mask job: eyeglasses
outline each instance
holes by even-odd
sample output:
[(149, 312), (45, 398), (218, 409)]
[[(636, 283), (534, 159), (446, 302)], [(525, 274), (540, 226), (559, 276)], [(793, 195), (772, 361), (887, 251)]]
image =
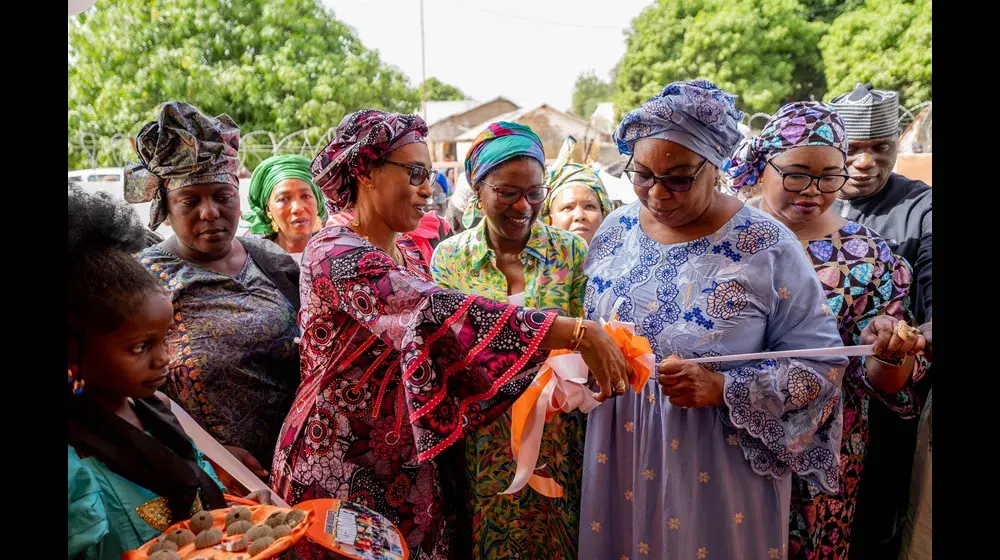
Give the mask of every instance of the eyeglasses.
[(498, 187), (484, 180), (481, 182), (492, 188), (495, 192), (499, 203), (506, 205), (515, 205), (523, 196), (530, 205), (541, 204), (546, 198), (550, 189), (546, 186), (535, 186), (525, 190), (512, 187)]
[(768, 164), (772, 166), (782, 178), (782, 185), (785, 191), (795, 193), (799, 193), (809, 188), (815, 180), (821, 193), (829, 194), (839, 191), (846, 183), (849, 178), (848, 174), (834, 174), (818, 176), (800, 172), (787, 173), (776, 166), (772, 160), (768, 160)]
[(657, 180), (667, 189), (673, 192), (685, 192), (690, 190), (697, 177), (708, 161), (706, 158), (701, 165), (692, 176), (675, 175), (668, 174), (664, 175), (656, 175), (651, 173), (638, 171), (630, 167), (634, 154), (629, 160), (624, 172), (634, 186), (639, 188), (648, 189), (653, 187)]
[(424, 167), (387, 160), (383, 160), (383, 162), (405, 168), (410, 170), (409, 178), (411, 186), (419, 187), (426, 181), (435, 182), (438, 171), (434, 169), (429, 170)]

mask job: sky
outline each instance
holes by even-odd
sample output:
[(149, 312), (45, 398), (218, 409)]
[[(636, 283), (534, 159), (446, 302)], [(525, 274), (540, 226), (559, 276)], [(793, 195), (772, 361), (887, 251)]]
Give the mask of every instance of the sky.
[[(511, 0), (489, 3), (472, 0), (424, 0), (426, 75), (457, 87), (469, 97), (483, 102), (501, 95), (525, 108), (546, 103), (562, 111), (571, 108), (574, 81), (581, 73), (592, 69), (605, 80), (625, 51), (624, 31), (645, 6), (652, 4), (654, 0)], [(339, 20), (353, 27), (366, 47), (378, 50), (382, 60), (399, 67), (416, 87), (421, 79), (420, 0), (322, 0)]]

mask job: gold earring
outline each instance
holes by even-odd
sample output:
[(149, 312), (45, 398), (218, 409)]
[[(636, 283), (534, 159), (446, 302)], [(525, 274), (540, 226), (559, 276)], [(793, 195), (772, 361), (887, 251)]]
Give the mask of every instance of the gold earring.
[(477, 209), (483, 209), (483, 205), (481, 199), (477, 199), (476, 206)]
[(270, 221), (270, 226), (272, 230), (276, 233), (280, 232), (279, 231), (279, 228), (276, 222), (273, 217), (269, 212), (267, 216)]
[(374, 188), (373, 184), (369, 183), (366, 184), (366, 189), (373, 192)]

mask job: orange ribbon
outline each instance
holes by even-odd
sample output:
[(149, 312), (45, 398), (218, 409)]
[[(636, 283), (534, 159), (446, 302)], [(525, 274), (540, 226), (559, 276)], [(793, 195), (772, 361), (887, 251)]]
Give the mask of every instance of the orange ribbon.
[[(569, 412), (578, 409), (587, 414), (600, 403), (594, 399), (588, 383), (588, 368), (579, 354), (568, 350), (553, 350), (531, 384), (512, 405), (511, 444), (516, 466), (514, 480), (504, 494), (514, 494), (527, 485), (543, 495), (552, 498), (563, 497), (563, 488), (551, 478), (537, 473), (545, 466), (536, 468), (544, 425), (559, 412)], [(638, 394), (652, 374), (655, 359), (647, 338), (634, 334), (634, 325), (613, 321), (601, 325), (617, 344), (632, 368), (629, 378), (630, 385)]]

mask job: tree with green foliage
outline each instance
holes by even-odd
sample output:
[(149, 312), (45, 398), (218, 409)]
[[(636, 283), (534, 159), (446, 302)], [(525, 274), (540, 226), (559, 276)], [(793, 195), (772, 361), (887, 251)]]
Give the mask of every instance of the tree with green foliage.
[(574, 85), (572, 104), (572, 112), (583, 119), (589, 118), (599, 103), (613, 101), (615, 92), (614, 86), (611, 82), (600, 79), (592, 69), (579, 75)]
[(827, 99), (849, 91), (858, 83), (870, 82), (878, 89), (899, 91), (901, 105), (909, 107), (932, 98), (932, 0), (868, 0), (863, 7), (841, 14), (832, 24), (820, 43), (828, 86)]
[(436, 78), (431, 77), (424, 82), (423, 87), (427, 100), (432, 101), (454, 101), (467, 99), (467, 97), (461, 90), (454, 86), (442, 82)]
[(809, 12), (798, 0), (659, 0), (634, 19), (626, 35), (626, 52), (617, 68), (615, 106), (618, 116), (637, 106), (673, 81), (703, 78), (738, 96), (737, 105), (746, 112), (773, 112), (786, 102), (822, 96), (826, 89), (818, 43), (826, 27), (822, 21), (810, 21)]
[(842, 13), (855, 9), (864, 4), (865, 0), (799, 0), (808, 11), (808, 17), (812, 20), (820, 20), (828, 23), (832, 21)]
[[(378, 52), (365, 48), (352, 29), (338, 20), (316, 0), (99, 0), (94, 7), (69, 20), (68, 117), (70, 143), (83, 132), (108, 137), (117, 134), (134, 134), (143, 123), (153, 118), (159, 105), (168, 100), (185, 100), (211, 115), (228, 113), (245, 132), (267, 129), (279, 137), (305, 128), (314, 131), (316, 138), (338, 124), (346, 113), (366, 107), (408, 112), (417, 109), (420, 96), (400, 70), (381, 61)], [(70, 148), (69, 163), (71, 168), (87, 163), (85, 155)], [(99, 164), (110, 164), (105, 154)]]

